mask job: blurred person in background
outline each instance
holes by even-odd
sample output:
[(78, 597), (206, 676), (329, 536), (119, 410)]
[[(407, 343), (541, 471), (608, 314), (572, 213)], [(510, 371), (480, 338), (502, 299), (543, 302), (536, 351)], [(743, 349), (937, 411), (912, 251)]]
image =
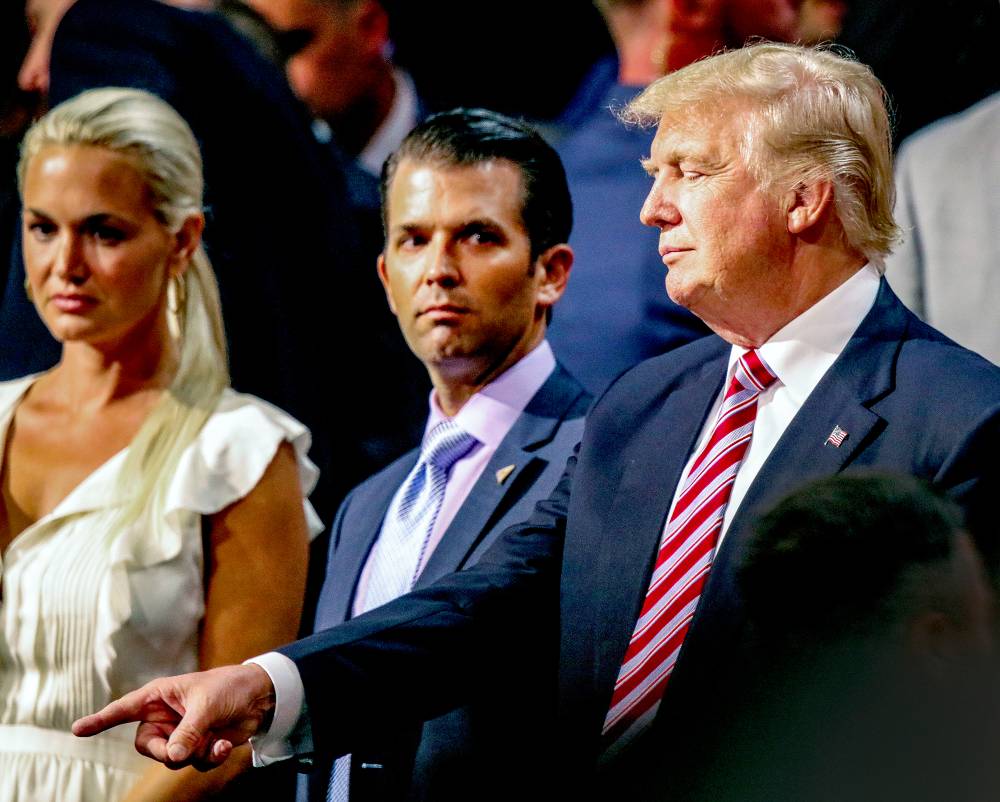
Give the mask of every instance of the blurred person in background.
[(393, 64), (390, 56), (389, 21), (387, 10), (380, 0), (249, 0), (250, 4), (270, 23), (285, 44), (287, 60), (285, 66), (290, 85), (316, 118), (332, 132), (334, 141), (374, 176), (378, 176), (383, 163), (424, 114), (413, 80), (407, 72)]
[(210, 774), (168, 772), (134, 756), (126, 733), (113, 733), (81, 748), (67, 728), (83, 709), (167, 672), (230, 663), (295, 635), (301, 615), (309, 537), (322, 527), (302, 497), (315, 484), (315, 469), (306, 457), (309, 431), (282, 411), (252, 396), (230, 391), (217, 287), (201, 238), (203, 226), (201, 158), (191, 130), (172, 108), (148, 93), (119, 88), (90, 91), (54, 108), (27, 133), (18, 170), (22, 197), (26, 295), (62, 349), (59, 363), (47, 372), (0, 384), (0, 567), (0, 798), (12, 802), (46, 799), (80, 802), (198, 799), (217, 791), (249, 763), (249, 751), (230, 769)]
[(844, 18), (848, 11), (849, 6), (847, 0), (802, 0), (799, 10), (796, 41), (805, 45), (817, 44), (836, 40), (842, 30)]
[(938, 121), (907, 138), (900, 147), (895, 167), (897, 197), (896, 212), (902, 231), (902, 241), (887, 261), (887, 275), (900, 298), (920, 317), (966, 347), (1000, 365), (1000, 323), (997, 312), (1000, 307), (1000, 209), (1000, 91), (960, 113)]

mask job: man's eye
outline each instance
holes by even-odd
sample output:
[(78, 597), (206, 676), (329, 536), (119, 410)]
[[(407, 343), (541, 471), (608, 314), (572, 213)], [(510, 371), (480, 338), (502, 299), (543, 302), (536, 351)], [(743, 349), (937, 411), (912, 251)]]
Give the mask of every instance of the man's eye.
[(500, 236), (495, 232), (487, 230), (476, 230), (469, 233), (467, 238), (472, 242), (476, 244), (498, 244), (501, 240)]
[(28, 229), (36, 240), (45, 240), (51, 237), (56, 232), (56, 227), (53, 223), (37, 221), (28, 225)]
[(410, 234), (399, 237), (396, 243), (398, 249), (409, 249), (418, 248), (426, 244), (426, 238), (420, 235)]

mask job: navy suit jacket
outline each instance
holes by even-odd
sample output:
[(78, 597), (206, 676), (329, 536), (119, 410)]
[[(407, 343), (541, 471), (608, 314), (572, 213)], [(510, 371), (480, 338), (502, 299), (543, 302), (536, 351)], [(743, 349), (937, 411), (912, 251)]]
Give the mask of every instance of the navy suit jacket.
[[(479, 679), (480, 694), (469, 705), (419, 726), (379, 733), (374, 742), (354, 748), (351, 784), (351, 801), (404, 799), (467, 800), (470, 781), (486, 772), (496, 778), (507, 762), (537, 750), (543, 731), (551, 730), (554, 690), (525, 682), (510, 674), (515, 665), (505, 661), (492, 665)], [(526, 519), (537, 501), (549, 495), (561, 475), (567, 458), (583, 435), (583, 421), (591, 398), (573, 377), (558, 364), (501, 442), (420, 574), (415, 587), (424, 588), (443, 576), (473, 565), (509, 525)], [(316, 616), (316, 631), (331, 627), (349, 619), (359, 578), (380, 531), (391, 500), (420, 456), (417, 448), (353, 490), (341, 506), (333, 526), (329, 564)], [(539, 641), (533, 661), (553, 671), (556, 657), (554, 618), (543, 629), (540, 618), (523, 632), (522, 637)], [(529, 695), (540, 714), (534, 717), (532, 738), (519, 737), (506, 715), (513, 705), (522, 704)], [(309, 779), (309, 799), (325, 800), (330, 761), (320, 759)], [(508, 771), (477, 798), (507, 799), (515, 786), (502, 782)], [(498, 480), (497, 470), (514, 468)]]
[[(610, 798), (679, 797), (698, 766), (698, 756), (711, 752), (715, 714), (732, 704), (741, 668), (742, 607), (734, 575), (750, 539), (754, 516), (809, 480), (846, 471), (875, 468), (922, 476), (965, 501), (997, 489), (996, 453), (1000, 443), (1000, 369), (942, 336), (906, 310), (883, 280), (874, 307), (787, 428), (753, 482), (722, 543), (657, 718), (644, 737), (619, 760), (596, 772), (601, 728), (621, 661), (648, 586), (654, 555), (670, 503), (684, 465), (723, 382), (730, 346), (713, 336), (644, 363), (620, 378), (590, 412), (582, 443), (552, 495), (538, 504), (530, 520), (507, 531), (477, 565), (349, 623), (284, 648), (303, 678), (315, 739), (327, 751), (346, 751), (375, 717), (387, 720), (434, 715), (464, 700), (470, 667), (520, 647), (510, 625), (548, 604), (559, 604), (560, 638), (557, 689), (558, 734), (550, 758), (563, 791)], [(849, 433), (840, 448), (824, 444), (835, 425)]]
[[(487, 772), (496, 779), (492, 787), (477, 794), (477, 798), (507, 799), (518, 784), (506, 785), (507, 761), (524, 759), (540, 745), (543, 731), (551, 730), (554, 689), (519, 679), (542, 663), (552, 673), (556, 656), (554, 617), (543, 630), (541, 617), (521, 634), (531, 639), (530, 629), (538, 633), (538, 649), (529, 660), (500, 661), (478, 678), (479, 694), (469, 705), (419, 726), (379, 732), (370, 744), (361, 744), (353, 750), (351, 802), (386, 802), (393, 799), (467, 800), (471, 781)], [(548, 496), (561, 476), (567, 458), (581, 438), (590, 395), (558, 364), (498, 447), (427, 562), (415, 585), (422, 589), (443, 576), (475, 564), (505, 529), (527, 517), (537, 501)], [(333, 525), (330, 560), (316, 618), (317, 631), (349, 620), (359, 577), (380, 532), (390, 502), (420, 456), (417, 448), (353, 490), (342, 504)], [(506, 715), (513, 705), (523, 704), (529, 696), (538, 712), (533, 718), (531, 737), (524, 737)], [(324, 801), (330, 761), (319, 759), (310, 779), (310, 799)], [(512, 470), (500, 480), (496, 472), (512, 466)]]

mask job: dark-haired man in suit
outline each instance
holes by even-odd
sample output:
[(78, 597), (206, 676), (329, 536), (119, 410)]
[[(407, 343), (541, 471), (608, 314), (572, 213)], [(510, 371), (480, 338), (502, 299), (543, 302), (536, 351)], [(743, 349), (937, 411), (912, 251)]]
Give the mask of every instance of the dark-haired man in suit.
[[(331, 627), (414, 588), (425, 587), (441, 576), (474, 564), (504, 529), (528, 516), (535, 502), (549, 495), (582, 431), (589, 395), (556, 361), (545, 338), (548, 318), (565, 287), (573, 257), (567, 244), (572, 210), (559, 158), (536, 132), (513, 120), (487, 111), (456, 111), (435, 115), (412, 131), (389, 160), (383, 176), (383, 212), (387, 239), (377, 269), (408, 345), (425, 366), (434, 387), (423, 444), (356, 488), (343, 503), (334, 523), (328, 571), (316, 619), (316, 630)], [(463, 709), (402, 731), (379, 731), (336, 765), (344, 776), (336, 778), (341, 800), (466, 799), (470, 782), (537, 748), (548, 718), (539, 714), (529, 738), (506, 715), (512, 705), (528, 704), (541, 712), (552, 699), (537, 683), (518, 680), (532, 665), (517, 660), (497, 662), (475, 677), (476, 699)], [(440, 460), (437, 467), (443, 495), (421, 521), (405, 508), (424, 480), (428, 460)], [(539, 642), (536, 664), (554, 669), (554, 619), (533, 621), (520, 629), (523, 638)], [(331, 765), (321, 760), (310, 776), (311, 799), (325, 800)], [(469, 435), (443, 458), (429, 457), (441, 435), (452, 430)], [(513, 789), (501, 776), (477, 798), (505, 799)], [(415, 524), (400, 533), (402, 521)]]
[(510, 767), (524, 776), (521, 798), (531, 797), (538, 768), (556, 772), (563, 782), (560, 798), (687, 799), (721, 744), (720, 725), (741, 703), (744, 678), (744, 610), (734, 574), (754, 536), (750, 524), (758, 513), (808, 480), (863, 468), (881, 468), (925, 478), (963, 502), (995, 492), (1000, 441), (1000, 370), (922, 323), (899, 302), (879, 272), (894, 239), (889, 123), (881, 86), (866, 67), (828, 50), (763, 43), (699, 61), (656, 81), (628, 106), (634, 117), (659, 124), (646, 167), (653, 181), (641, 218), (657, 229), (669, 296), (696, 313), (717, 334), (641, 364), (618, 379), (590, 411), (582, 441), (555, 490), (524, 524), (509, 528), (477, 565), (362, 617), (283, 648), (253, 664), (156, 681), (75, 725), (80, 735), (138, 718), (137, 748), (171, 765), (220, 762), (239, 740), (260, 732), (259, 752), (297, 726), (308, 726), (316, 749), (334, 754), (350, 750), (368, 728), (436, 714), (467, 699), (463, 677), (499, 655), (522, 652), (510, 623), (558, 610), (557, 732), (548, 761)]

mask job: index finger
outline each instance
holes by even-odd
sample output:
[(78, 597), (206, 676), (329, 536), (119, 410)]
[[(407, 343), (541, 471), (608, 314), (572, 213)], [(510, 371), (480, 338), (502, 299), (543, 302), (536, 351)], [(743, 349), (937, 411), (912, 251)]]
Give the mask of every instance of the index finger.
[(77, 720), (72, 725), (72, 733), (79, 737), (87, 737), (97, 734), (120, 724), (143, 720), (147, 711), (148, 695), (143, 688), (129, 693), (117, 700), (110, 703), (101, 710)]

